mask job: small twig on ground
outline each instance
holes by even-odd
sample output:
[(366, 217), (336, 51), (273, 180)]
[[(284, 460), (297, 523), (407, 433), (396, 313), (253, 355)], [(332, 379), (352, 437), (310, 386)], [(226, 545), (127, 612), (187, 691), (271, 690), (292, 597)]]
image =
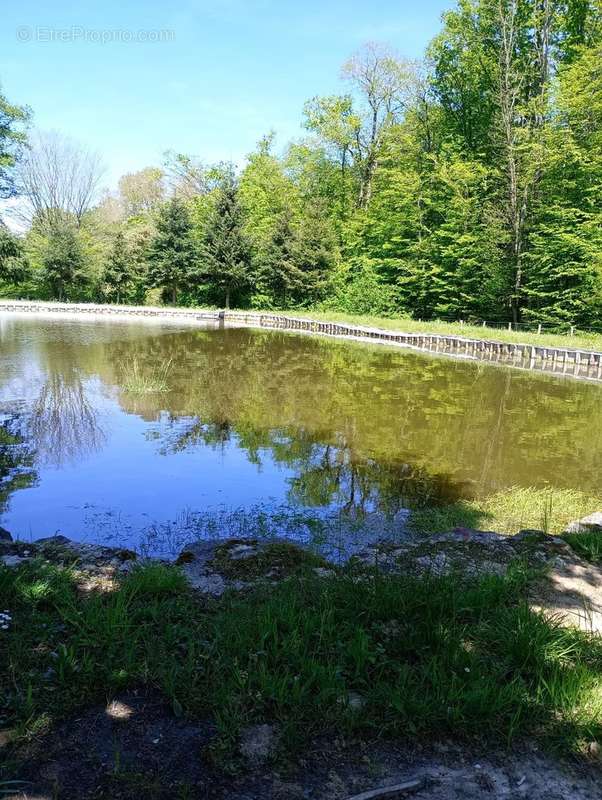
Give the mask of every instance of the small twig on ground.
[(424, 778), (419, 778), (413, 780), (398, 784), (370, 790), (347, 798), (347, 800), (372, 800), (389, 798), (391, 799), (402, 793), (413, 791), (423, 788), (424, 784)]

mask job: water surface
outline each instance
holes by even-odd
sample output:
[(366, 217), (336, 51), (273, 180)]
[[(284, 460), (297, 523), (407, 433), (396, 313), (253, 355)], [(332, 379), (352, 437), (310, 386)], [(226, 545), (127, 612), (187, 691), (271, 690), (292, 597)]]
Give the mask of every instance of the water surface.
[[(358, 531), (383, 524), (399, 530), (405, 508), (482, 495), (513, 485), (564, 487), (596, 492), (600, 486), (602, 410), (600, 386), (479, 363), (440, 358), (411, 351), (276, 331), (181, 327), (176, 324), (52, 319), (6, 314), (0, 317), (0, 524), (19, 537), (36, 539), (59, 532), (75, 539), (118, 543), (158, 552), (175, 550), (196, 535), (236, 535), (274, 531), (309, 538), (322, 536), (325, 527), (345, 538), (350, 528), (332, 520), (356, 520)], [(159, 365), (167, 365), (166, 390), (141, 394), (125, 390), (133, 370), (150, 377)]]

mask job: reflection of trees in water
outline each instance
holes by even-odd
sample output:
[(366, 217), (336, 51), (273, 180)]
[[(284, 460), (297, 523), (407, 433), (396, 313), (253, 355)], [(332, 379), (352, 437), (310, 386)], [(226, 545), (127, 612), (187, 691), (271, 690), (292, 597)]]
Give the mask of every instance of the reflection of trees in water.
[[(167, 447), (191, 448), (197, 441), (212, 445), (234, 437), (253, 462), (260, 458), (260, 448), (268, 448), (276, 463), (287, 463), (299, 473), (290, 491), (304, 497), (332, 496), (359, 506), (371, 503), (370, 485), (378, 487), (379, 496), (402, 494), (418, 500), (422, 496), (486, 493), (513, 484), (531, 485), (551, 481), (560, 486), (596, 488), (602, 462), (602, 406), (598, 387), (458, 361), (273, 332), (226, 329), (217, 333), (194, 330), (151, 338), (153, 342), (122, 342), (110, 359), (135, 355), (150, 368), (157, 359), (171, 358), (174, 368), (170, 377), (170, 392), (145, 399), (143, 408), (122, 395), (122, 407), (155, 422), (159, 406), (168, 409), (174, 420), (173, 430), (164, 430)], [(177, 430), (182, 417), (188, 421)]]
[(33, 485), (37, 479), (37, 474), (35, 468), (35, 460), (36, 454), (27, 434), (26, 416), (18, 411), (4, 415), (0, 414), (0, 514), (5, 512), (11, 494), (19, 489), (27, 488)]
[(57, 466), (69, 462), (74, 462), (99, 449), (104, 441), (104, 434), (99, 425), (97, 412), (92, 402), (88, 399), (85, 386), (78, 372), (72, 369), (67, 372), (53, 372), (48, 375), (36, 400), (33, 404), (30, 419), (30, 435), (40, 459)]
[(602, 462), (602, 406), (599, 387), (471, 363), (429, 357), (412, 353), (275, 332), (238, 329), (211, 331), (194, 329), (105, 343), (94, 367), (106, 383), (119, 386), (120, 366), (135, 357), (144, 369), (171, 358), (168, 392), (136, 398), (121, 394), (118, 399), (124, 410), (156, 423), (162, 409), (167, 410), (174, 424), (156, 431), (166, 449), (188, 449), (199, 443), (218, 447), (234, 439), (252, 461), (260, 461), (264, 447), (277, 463), (288, 464), (299, 473), (290, 490), (304, 497), (337, 496), (344, 503), (370, 504), (370, 485), (377, 486), (380, 497), (402, 493), (418, 498), (424, 493), (439, 496), (461, 492), (486, 493), (512, 484), (529, 485), (551, 482), (558, 486), (597, 490)]
[(289, 480), (289, 500), (296, 505), (311, 507), (335, 506), (351, 516), (375, 511), (393, 514), (403, 508), (413, 508), (456, 501), (463, 494), (464, 486), (443, 475), (431, 474), (424, 468), (400, 461), (386, 463), (359, 455), (339, 434), (322, 432), (322, 436), (337, 444), (323, 444), (306, 431), (291, 428), (259, 431), (234, 425), (225, 421), (209, 423), (194, 418), (180, 419), (170, 416), (161, 431), (155, 430), (163, 454), (183, 452), (200, 445), (221, 449), (230, 442), (235, 442), (237, 447), (245, 450), (251, 463), (261, 464), (263, 451), (268, 452), (273, 462), (289, 469), (295, 473)]

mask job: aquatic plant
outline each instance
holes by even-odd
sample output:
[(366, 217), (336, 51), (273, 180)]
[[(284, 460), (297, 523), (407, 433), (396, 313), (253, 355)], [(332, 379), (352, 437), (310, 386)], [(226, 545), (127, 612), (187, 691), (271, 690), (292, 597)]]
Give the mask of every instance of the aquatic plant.
[(124, 377), (121, 384), (123, 391), (132, 394), (147, 394), (152, 393), (165, 392), (169, 390), (168, 377), (170, 373), (172, 365), (172, 358), (162, 359), (159, 363), (150, 365), (142, 365), (138, 357), (134, 357), (126, 363), (124, 370)]

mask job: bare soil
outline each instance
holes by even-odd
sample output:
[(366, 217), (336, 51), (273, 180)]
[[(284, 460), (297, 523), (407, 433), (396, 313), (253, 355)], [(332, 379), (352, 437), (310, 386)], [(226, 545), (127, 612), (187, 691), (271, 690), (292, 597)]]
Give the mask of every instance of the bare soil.
[(141, 690), (124, 694), (66, 720), (58, 728), (25, 744), (15, 754), (14, 778), (25, 782), (12, 796), (24, 800), (175, 800), (179, 799), (233, 800), (344, 800), (365, 791), (415, 779), (419, 779), (421, 788), (399, 795), (420, 800), (464, 800), (471, 798), (498, 798), (540, 800), (595, 800), (602, 797), (602, 767), (600, 763), (562, 764), (541, 753), (531, 742), (521, 742), (509, 752), (486, 750), (444, 742), (426, 746), (416, 743), (399, 745), (338, 740), (315, 741), (294, 764), (277, 761), (269, 765), (218, 764), (211, 747), (217, 729), (210, 721), (195, 724), (175, 716), (169, 705), (155, 693)]

